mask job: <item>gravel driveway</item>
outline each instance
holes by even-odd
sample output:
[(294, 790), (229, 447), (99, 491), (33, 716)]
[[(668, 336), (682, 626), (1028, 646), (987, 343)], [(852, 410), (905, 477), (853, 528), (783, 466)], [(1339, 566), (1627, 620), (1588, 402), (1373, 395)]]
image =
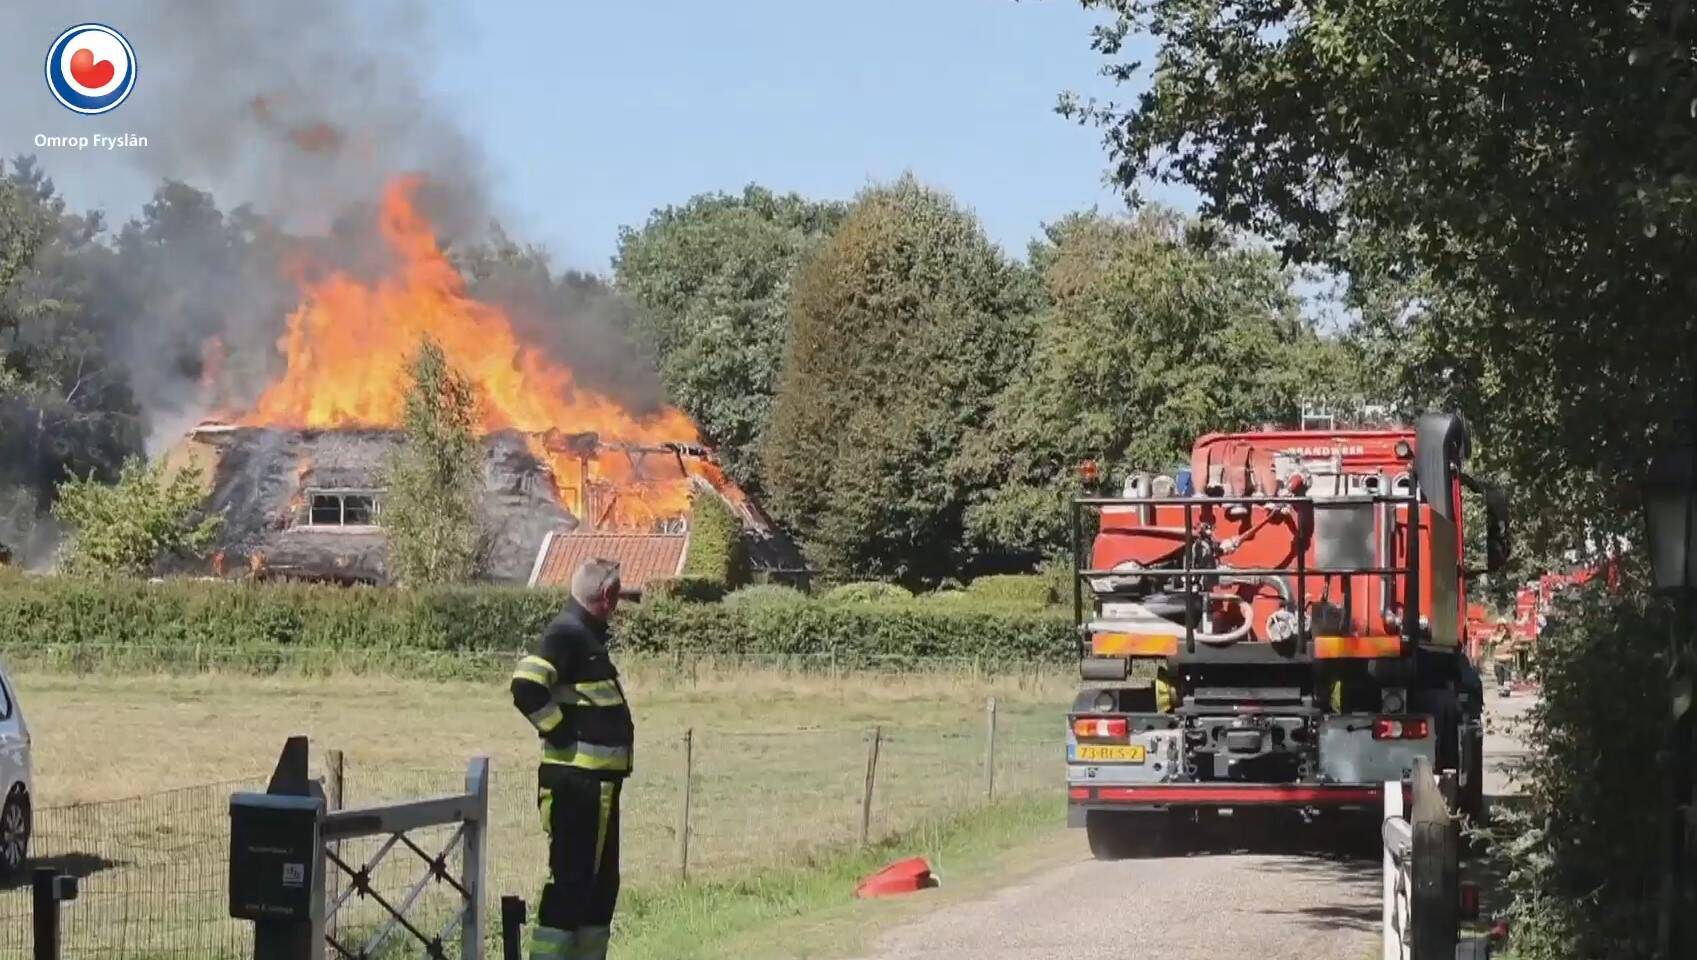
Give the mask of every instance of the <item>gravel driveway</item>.
[[(1100, 863), (1089, 858), (1082, 831), (1068, 831), (1062, 838), (1064, 864), (977, 901), (951, 905), (885, 935), (868, 960), (1140, 960), (1198, 960), (1228, 957), (1252, 960), (1366, 960), (1377, 955), (1380, 933), (1380, 866), (1370, 824), (1350, 823), (1346, 829), (1367, 831), (1368, 842), (1342, 851), (1320, 827), (1248, 821), (1213, 830), (1182, 856)], [(1498, 795), (1507, 789), (1504, 769), (1520, 751), (1503, 720), (1518, 716), (1532, 700), (1526, 693), (1502, 702), (1491, 694), (1486, 704), (1494, 719), (1487, 740), (1487, 794)]]

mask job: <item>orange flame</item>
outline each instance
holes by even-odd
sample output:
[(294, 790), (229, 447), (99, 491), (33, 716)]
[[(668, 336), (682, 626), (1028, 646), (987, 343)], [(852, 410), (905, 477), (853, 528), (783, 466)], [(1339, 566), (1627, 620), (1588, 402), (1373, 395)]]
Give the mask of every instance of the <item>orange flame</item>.
[(521, 340), (503, 310), (469, 297), (463, 276), (438, 247), (431, 224), (413, 205), (418, 177), (401, 177), (386, 187), (380, 213), (379, 230), (399, 265), (375, 283), (364, 283), (341, 271), (308, 283), (278, 345), (288, 364), (282, 377), (264, 391), (240, 423), (301, 428), (399, 427), (410, 382), (407, 362), (426, 335), (440, 344), (450, 364), (471, 380), (479, 392), (484, 430), (516, 429), (532, 435), (530, 448), (553, 471), (555, 486), (566, 506), (591, 526), (647, 529), (658, 521), (688, 512), (690, 473), (700, 468), (646, 470), (653, 457), (637, 458), (607, 449), (559, 450), (541, 441), (543, 433), (596, 434), (603, 440), (627, 444), (698, 443), (696, 427), (681, 411), (668, 407), (648, 416), (635, 415), (607, 396), (577, 384), (572, 371)]

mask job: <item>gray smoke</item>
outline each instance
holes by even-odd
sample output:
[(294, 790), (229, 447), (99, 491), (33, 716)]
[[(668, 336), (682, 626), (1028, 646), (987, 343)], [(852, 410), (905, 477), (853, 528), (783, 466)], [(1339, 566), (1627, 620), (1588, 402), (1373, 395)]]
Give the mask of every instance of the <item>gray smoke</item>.
[[(113, 266), (98, 280), (91, 311), (109, 313), (105, 323), (150, 422), (150, 448), (166, 447), (206, 411), (249, 401), (277, 369), (275, 344), (299, 292), (291, 271), (327, 266), (369, 277), (386, 266), (373, 210), (385, 184), (403, 172), (425, 176), (419, 203), (448, 241), (465, 248), (483, 236), (491, 220), (482, 153), (422, 82), (434, 57), (430, 37), (456, 34), (437, 6), (418, 0), (357, 4), (326, 0), (157, 0), (117, 4), (72, 2), (8, 4), (0, 37), (0, 63), (13, 65), (0, 87), (0, 155), (33, 152), (74, 203), (81, 184), (128, 176), (142, 193), (157, 190), (155, 216), (115, 230)], [(619, 399), (640, 407), (656, 404), (661, 395), (652, 375), (631, 376), (633, 362), (619, 335), (621, 308), (571, 289), (494, 282), (521, 300), (527, 326), (589, 386), (617, 387)], [(105, 23), (123, 32), (137, 52), (136, 90), (118, 110), (97, 117), (76, 116), (53, 101), (40, 79), (42, 58), (57, 33), (85, 19)], [(148, 146), (114, 151), (31, 149), (35, 134), (145, 135)]]
[[(126, 4), (68, 2), (10, 4), (0, 38), (0, 59), (18, 66), (0, 98), (0, 115), (6, 131), (148, 136), (148, 147), (43, 157), (62, 182), (69, 176), (59, 162), (94, 175), (111, 175), (114, 160), (129, 163), (152, 180), (176, 179), (213, 191), (225, 207), (248, 202), (292, 232), (322, 233), (351, 205), (374, 201), (382, 184), (399, 171), (430, 174), (434, 217), (450, 232), (477, 227), (485, 215), (480, 153), (451, 119), (429, 101), (420, 73), (435, 58), (429, 42), (432, 6), (419, 0), (353, 4), (327, 0), (150, 0)], [(119, 109), (93, 118), (71, 114), (51, 99), (39, 78), (44, 53), (58, 32), (85, 19), (105, 23), (123, 32), (137, 52), (135, 91)]]

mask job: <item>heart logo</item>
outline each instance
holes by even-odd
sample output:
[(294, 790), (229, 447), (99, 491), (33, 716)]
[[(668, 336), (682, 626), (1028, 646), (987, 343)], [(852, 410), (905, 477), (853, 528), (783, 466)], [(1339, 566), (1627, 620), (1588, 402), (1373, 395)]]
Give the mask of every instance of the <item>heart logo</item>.
[(93, 52), (87, 48), (78, 49), (72, 56), (69, 65), (69, 70), (73, 79), (84, 88), (95, 89), (103, 87), (111, 81), (115, 74), (115, 65), (109, 60), (95, 61)]

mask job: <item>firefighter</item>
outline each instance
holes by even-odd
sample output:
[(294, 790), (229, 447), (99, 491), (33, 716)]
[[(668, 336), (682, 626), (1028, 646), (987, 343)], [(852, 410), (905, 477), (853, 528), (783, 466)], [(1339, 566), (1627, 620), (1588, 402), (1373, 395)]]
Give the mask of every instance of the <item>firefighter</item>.
[(549, 876), (541, 896), (530, 952), (531, 960), (605, 957), (619, 886), (619, 802), (622, 783), (632, 770), (633, 722), (616, 670), (608, 654), (608, 620), (619, 602), (619, 568), (615, 562), (591, 558), (578, 567), (571, 580), (571, 601), (544, 630), (535, 653), (521, 659), (510, 682), (513, 702), (537, 730), (542, 741), (538, 799), (542, 826), (548, 837)]

